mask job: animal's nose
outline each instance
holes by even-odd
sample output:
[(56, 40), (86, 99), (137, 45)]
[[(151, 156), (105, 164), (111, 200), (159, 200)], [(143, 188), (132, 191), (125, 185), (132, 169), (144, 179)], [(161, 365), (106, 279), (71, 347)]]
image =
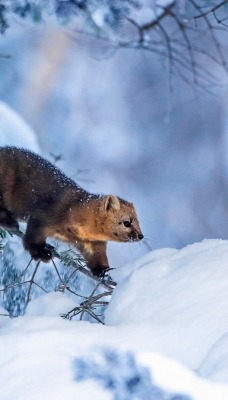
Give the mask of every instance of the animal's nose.
[(141, 232), (138, 236), (138, 239), (141, 240), (144, 238), (143, 234)]

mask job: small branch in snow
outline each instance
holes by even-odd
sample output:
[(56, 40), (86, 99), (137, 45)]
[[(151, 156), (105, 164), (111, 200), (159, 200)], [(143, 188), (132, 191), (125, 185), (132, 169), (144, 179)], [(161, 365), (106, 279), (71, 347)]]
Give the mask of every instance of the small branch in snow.
[(98, 283), (92, 292), (91, 295), (78, 306), (77, 306), (65, 314), (60, 315), (62, 318), (72, 320), (74, 316), (80, 315), (80, 320), (82, 320), (85, 313), (89, 314), (92, 317), (98, 322), (104, 324), (103, 322), (95, 312), (94, 310), (98, 307), (102, 306), (106, 306), (110, 303), (107, 301), (100, 301), (100, 299), (104, 297), (111, 296), (112, 294), (112, 290), (96, 295), (95, 294), (100, 284), (101, 283)]
[[(66, 314), (61, 316), (64, 318), (71, 319), (76, 315), (80, 315), (80, 320), (82, 320), (85, 314), (87, 314), (98, 322), (103, 324), (102, 320), (96, 311), (97, 309), (108, 305), (108, 301), (100, 300), (104, 297), (112, 296), (111, 295), (116, 284), (108, 275), (101, 279), (94, 276), (90, 270), (86, 268), (85, 260), (78, 254), (71, 250), (66, 251), (59, 253), (55, 250), (53, 250), (53, 257), (56, 257), (66, 268), (69, 267), (73, 268), (72, 273), (64, 280), (61, 275), (54, 259), (51, 260), (55, 271), (59, 281), (59, 291), (63, 292), (68, 291), (83, 300), (80, 304)], [(47, 294), (48, 292), (43, 286), (35, 281), (41, 260), (37, 261), (30, 278), (20, 281), (27, 274), (32, 263), (33, 259), (31, 258), (27, 265), (20, 275), (18, 276), (16, 281), (5, 285), (0, 290), (0, 292), (6, 293), (6, 291), (28, 285), (25, 294), (25, 305), (26, 307), (31, 300), (32, 296), (32, 290), (35, 285)], [(97, 283), (89, 297), (77, 293), (72, 287), (73, 278), (79, 271)], [(23, 235), (21, 231), (12, 232), (23, 239)], [(101, 290), (102, 287), (106, 291), (96, 294), (97, 290)]]

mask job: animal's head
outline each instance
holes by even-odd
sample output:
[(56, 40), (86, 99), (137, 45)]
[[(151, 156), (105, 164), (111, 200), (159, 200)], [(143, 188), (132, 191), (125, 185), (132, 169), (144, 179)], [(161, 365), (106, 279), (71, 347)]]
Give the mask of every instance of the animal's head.
[(102, 229), (104, 233), (109, 238), (106, 240), (111, 240), (121, 242), (135, 242), (143, 239), (143, 235), (141, 230), (139, 224), (136, 212), (133, 204), (119, 198), (113, 195), (109, 195), (102, 198), (100, 206), (101, 219), (102, 223)]

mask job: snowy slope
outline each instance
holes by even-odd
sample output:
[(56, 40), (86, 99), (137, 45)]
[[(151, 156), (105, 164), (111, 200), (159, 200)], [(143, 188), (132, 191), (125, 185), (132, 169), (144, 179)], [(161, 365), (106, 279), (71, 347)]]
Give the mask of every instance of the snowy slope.
[(23, 147), (40, 153), (40, 149), (38, 143), (37, 138), (35, 134), (32, 130), (20, 116), (7, 105), (3, 102), (0, 101), (0, 146), (7, 145), (11, 145), (21, 147)]
[[(228, 400), (228, 365), (227, 361), (228, 343), (228, 298), (227, 294), (228, 282), (227, 264), (228, 256), (228, 242), (220, 240), (206, 240), (179, 250), (173, 249), (162, 249), (151, 252), (142, 258), (117, 270), (113, 274), (118, 283), (106, 312), (106, 326), (80, 321), (67, 321), (60, 318), (58, 314), (72, 307), (72, 299), (61, 293), (50, 293), (30, 303), (26, 316), (10, 320), (6, 317), (0, 318), (0, 376), (1, 400), (36, 400), (40, 399), (69, 400), (77, 398), (81, 400), (111, 400), (150, 399), (163, 400), (186, 399), (205, 400)], [(139, 374), (143, 365), (148, 367), (155, 386), (169, 394), (165, 397), (161, 393), (153, 397), (123, 395), (125, 389), (119, 380), (129, 373), (124, 357), (127, 350), (136, 356)], [(112, 359), (104, 361), (101, 351), (108, 348), (117, 351), (121, 360), (115, 365)], [(121, 386), (119, 394), (114, 394), (112, 384), (107, 385), (107, 374), (110, 380)], [(75, 363), (77, 359), (80, 367), (76, 372)], [(179, 393), (181, 397), (172, 397), (174, 393)]]
[(228, 383), (228, 363), (226, 355), (228, 350), (227, 344), (228, 340), (228, 245), (227, 241), (217, 240), (206, 240), (201, 243), (197, 243), (186, 247), (181, 250), (165, 249), (151, 252), (135, 263), (127, 265), (113, 274), (115, 279), (119, 281), (106, 314), (106, 324), (129, 324), (142, 323), (150, 332), (151, 349), (161, 352), (182, 362), (204, 376), (217, 379)]

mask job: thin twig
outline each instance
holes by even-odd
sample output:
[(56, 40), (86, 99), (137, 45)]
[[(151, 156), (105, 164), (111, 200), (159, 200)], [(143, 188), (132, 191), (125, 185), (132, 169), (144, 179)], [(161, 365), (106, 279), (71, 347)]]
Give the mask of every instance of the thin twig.
[[(68, 312), (64, 317), (70, 319), (79, 314), (81, 320), (86, 312), (89, 315), (98, 322), (103, 323), (99, 316), (94, 312), (93, 308), (105, 306), (109, 303), (106, 301), (101, 301), (100, 299), (111, 295), (116, 284), (108, 276), (101, 279), (94, 276), (90, 270), (86, 269), (84, 259), (80, 256), (75, 257), (75, 253), (71, 250), (67, 252), (63, 252), (60, 254), (55, 250), (53, 250), (53, 257), (57, 258), (68, 267), (68, 266), (74, 268), (73, 272), (72, 272), (65, 282), (62, 278), (55, 262), (53, 259), (51, 260), (60, 283), (60, 289), (63, 293), (66, 290), (75, 295), (83, 300), (78, 308), (76, 307)], [(69, 283), (72, 278), (77, 272), (78, 271), (91, 278), (96, 282), (96, 284), (89, 297), (84, 296), (77, 293), (69, 287)], [(22, 286), (28, 283), (28, 286), (25, 304), (28, 305), (31, 299), (31, 293), (33, 285), (37, 286), (46, 293), (48, 292), (38, 283), (34, 281), (41, 261), (40, 259), (36, 264), (30, 279), (25, 280), (22, 282), (17, 281), (4, 286), (0, 291), (4, 293), (6, 290)], [(33, 260), (32, 257), (26, 267), (20, 275), (18, 279), (21, 279), (27, 272)], [(106, 292), (95, 295), (95, 294), (99, 287), (105, 287)], [(18, 230), (13, 233), (23, 239), (23, 234)]]
[(100, 283), (98, 282), (90, 295), (85, 301), (80, 304), (83, 308), (85, 305), (85, 307), (82, 312), (80, 318), (81, 320), (83, 317), (84, 313), (87, 309), (88, 308), (90, 307), (93, 302), (93, 301), (91, 302), (92, 299), (94, 294), (100, 285)]
[(23, 276), (26, 272), (31, 264), (33, 260), (33, 258), (31, 258), (28, 264), (24, 270), (20, 275), (19, 278), (22, 278)]
[(228, 2), (228, 0), (225, 0), (220, 3), (211, 8), (207, 11), (203, 13), (202, 12), (198, 15), (194, 16), (194, 19), (196, 19), (204, 17), (210, 14), (211, 13), (213, 13), (224, 5)]
[(64, 282), (61, 277), (56, 265), (53, 259), (51, 259), (52, 262), (54, 266), (56, 272), (58, 276), (60, 281), (62, 284), (63, 286), (64, 284)]
[(173, 9), (176, 4), (176, 1), (174, 0), (166, 6), (164, 7), (159, 7), (164, 11), (157, 15), (157, 18), (150, 22), (141, 26), (140, 29), (144, 31), (147, 31), (155, 28), (166, 16), (170, 14), (171, 10)]
[(0, 292), (4, 292), (9, 289), (15, 288), (16, 287), (21, 286), (25, 284), (30, 283), (30, 280), (26, 280), (28, 281), (18, 282), (16, 282), (8, 284), (2, 288), (1, 287)]
[(90, 296), (83, 302), (78, 306), (75, 307), (71, 310), (65, 314), (60, 315), (65, 319), (70, 319), (70, 320), (74, 317), (80, 314), (80, 319), (81, 321), (85, 313), (87, 313), (99, 322), (103, 323), (99, 317), (93, 312), (92, 307), (101, 306), (101, 305), (105, 306), (109, 304), (109, 302), (100, 302), (99, 299), (103, 297), (106, 297), (112, 295), (112, 291), (101, 293), (95, 296), (94, 295), (94, 294), (98, 287), (98, 284), (97, 286), (92, 292)]
[[(220, 61), (226, 72), (227, 72), (227, 64), (221, 49), (221, 47), (219, 43), (215, 34), (214, 35), (213, 27), (210, 22), (207, 16), (207, 15), (208, 14), (204, 15), (203, 14), (200, 7), (195, 1), (196, 0), (190, 0), (191, 2), (194, 6), (200, 13), (201, 16), (203, 17), (206, 24), (210, 32), (212, 40), (213, 40), (215, 47), (216, 48), (220, 58)], [(226, 1), (227, 3), (227, 0)]]
[(28, 304), (31, 299), (30, 298), (31, 291), (32, 287), (33, 282), (34, 284), (34, 279), (38, 269), (41, 261), (38, 261), (36, 265), (33, 273), (29, 282), (30, 282), (29, 285), (27, 295), (26, 304)]

